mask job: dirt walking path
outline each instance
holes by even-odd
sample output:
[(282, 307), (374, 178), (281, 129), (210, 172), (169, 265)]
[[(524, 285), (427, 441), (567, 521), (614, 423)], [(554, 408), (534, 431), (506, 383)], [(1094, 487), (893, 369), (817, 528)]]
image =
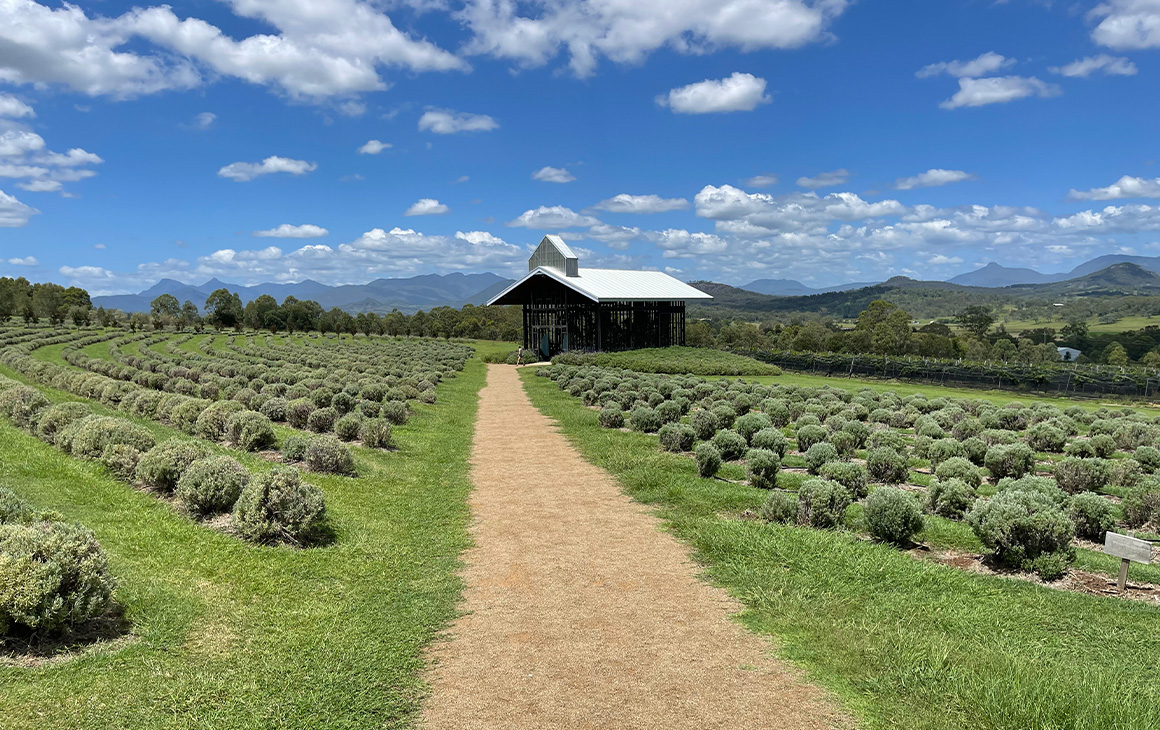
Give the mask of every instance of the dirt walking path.
[(660, 529), (660, 521), (624, 495), (611, 475), (583, 460), (549, 420), (531, 405), (513, 367), (491, 365), (480, 402), (473, 454), (474, 547), (466, 555), (465, 615), (452, 626), (450, 640), (434, 649), (433, 690), (425, 705), (424, 726), (432, 729), (567, 728), (663, 729), (747, 728), (808, 729), (848, 726), (817, 689), (803, 682), (796, 671), (771, 657), (769, 643), (728, 619), (741, 608), (722, 591), (700, 582), (685, 547)]

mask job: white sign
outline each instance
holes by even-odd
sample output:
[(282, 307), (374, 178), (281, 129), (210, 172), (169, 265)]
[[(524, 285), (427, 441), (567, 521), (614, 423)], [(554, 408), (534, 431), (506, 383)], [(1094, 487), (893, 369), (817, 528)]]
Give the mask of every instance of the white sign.
[(1150, 563), (1151, 555), (1151, 543), (1146, 541), (1108, 531), (1106, 533), (1104, 550), (1107, 554), (1127, 560), (1146, 564)]

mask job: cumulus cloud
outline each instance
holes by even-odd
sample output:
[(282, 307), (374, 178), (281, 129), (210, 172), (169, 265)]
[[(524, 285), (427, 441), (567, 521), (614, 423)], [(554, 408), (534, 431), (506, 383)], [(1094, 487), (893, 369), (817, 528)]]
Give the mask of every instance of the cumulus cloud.
[(930, 64), (917, 71), (915, 75), (920, 78), (927, 78), (944, 74), (956, 77), (974, 77), (985, 76), (1015, 64), (1015, 60), (994, 52), (985, 52), (976, 58), (965, 61), (957, 60)]
[(941, 254), (936, 254), (927, 259), (928, 264), (939, 266), (963, 264), (963, 259), (957, 256), (948, 256)]
[(559, 183), (566, 183), (574, 181), (577, 178), (564, 168), (558, 168), (549, 166), (545, 166), (532, 174), (532, 179), (546, 182)]
[(265, 230), (254, 231), (251, 235), (255, 237), (296, 238), (309, 238), (322, 237), (328, 235), (329, 231), (325, 228), (313, 224), (295, 225), (284, 223), (274, 228)]
[(1092, 29), (1091, 38), (1097, 43), (1116, 50), (1131, 50), (1160, 48), (1160, 0), (1109, 0), (1094, 8), (1089, 14), (1089, 19), (1099, 19), (1099, 23)]
[(1069, 77), (1087, 78), (1094, 73), (1099, 72), (1106, 76), (1114, 75), (1129, 76), (1138, 74), (1138, 67), (1127, 58), (1110, 56), (1106, 54), (1101, 54), (1097, 56), (1083, 58), (1061, 67), (1052, 67), (1048, 70), (1054, 73)]
[(586, 233), (587, 237), (604, 243), (610, 248), (621, 250), (627, 249), (630, 242), (641, 238), (644, 233), (641, 228), (606, 224), (600, 223), (589, 228)]
[(1035, 77), (1007, 76), (1003, 77), (973, 78), (959, 78), (960, 89), (950, 98), (939, 104), (941, 108), (950, 110), (965, 107), (976, 107), (999, 103), (1005, 103), (1029, 97), (1053, 97), (1061, 93), (1058, 86), (1046, 83)]
[(392, 144), (382, 142), (376, 139), (371, 139), (358, 148), (358, 153), (363, 154), (376, 155), (387, 149), (391, 148)]
[(418, 123), (418, 130), (444, 135), (481, 131), (490, 131), (499, 128), (498, 122), (490, 116), (486, 115), (459, 112), (443, 109), (430, 109), (421, 116)]
[(643, 195), (632, 195), (622, 193), (593, 205), (593, 209), (616, 213), (650, 214), (667, 212), (689, 208), (689, 202), (683, 198), (663, 198), (655, 194)]
[(493, 0), (468, 0), (457, 16), (474, 33), (465, 50), (470, 54), (479, 54), (512, 61), (523, 68), (547, 65), (563, 50), (567, 51), (569, 67), (577, 77), (591, 76), (602, 57), (621, 64), (640, 64), (654, 51), (666, 46), (680, 53), (701, 54), (725, 47), (745, 51), (794, 48), (831, 38), (826, 28), (847, 8), (847, 0), (683, 0), (675, 7), (671, 0), (637, 0), (633, 2), (588, 2), (584, 0), (531, 0), (519, 3)]
[(689, 114), (721, 113), (754, 110), (757, 106), (768, 103), (772, 100), (766, 92), (766, 80), (747, 73), (734, 72), (729, 78), (717, 80), (709, 79), (670, 90), (668, 93), (657, 97), (656, 102), (662, 106), (666, 106), (676, 113)]
[(14, 96), (6, 94), (0, 94), (0, 117), (13, 118), (28, 118), (35, 117), (35, 113), (32, 107), (22, 101)]
[(0, 227), (21, 227), (27, 224), (32, 215), (39, 213), (39, 211), (23, 203), (16, 198), (0, 190)]
[(1101, 188), (1095, 188), (1087, 191), (1071, 190), (1068, 197), (1074, 200), (1095, 200), (1100, 201), (1127, 198), (1160, 198), (1160, 178), (1149, 179), (1125, 175), (1111, 185)]
[(276, 173), (286, 173), (297, 176), (313, 171), (318, 168), (316, 163), (276, 156), (266, 157), (261, 163), (235, 162), (218, 169), (218, 176), (240, 182), (250, 181), (261, 176)]
[(698, 232), (692, 232), (682, 229), (668, 229), (663, 231), (655, 232), (649, 236), (662, 251), (662, 258), (691, 258), (724, 253), (730, 245), (724, 238), (713, 234)]
[(777, 176), (771, 173), (767, 173), (754, 176), (746, 179), (745, 184), (751, 187), (768, 187), (776, 184), (780, 181)]
[(450, 208), (437, 200), (429, 198), (423, 198), (411, 205), (404, 213), (405, 216), (442, 215), (450, 212)]
[(839, 169), (831, 172), (823, 172), (813, 177), (799, 177), (796, 182), (797, 186), (813, 189), (828, 187), (844, 184), (848, 179), (850, 175), (849, 171), (845, 169)]
[(7, 260), (8, 264), (15, 266), (25, 266), (30, 267), (39, 265), (39, 261), (33, 256), (29, 256), (21, 258), (10, 258)]
[(209, 112), (201, 112), (194, 117), (192, 124), (193, 129), (200, 131), (208, 130), (212, 128), (217, 118), (216, 114)]
[(514, 220), (510, 221), (505, 225), (512, 227), (520, 227), (539, 230), (561, 229), (594, 226), (601, 222), (593, 217), (577, 213), (566, 207), (558, 206), (541, 206), (535, 209), (527, 210)]
[(74, 182), (94, 176), (95, 172), (87, 167), (104, 162), (100, 156), (80, 148), (73, 148), (64, 153), (59, 153), (48, 150), (44, 139), (20, 122), (0, 120), (0, 178), (10, 178), (18, 180), (18, 187), (31, 192), (62, 192), (64, 182)]
[(935, 187), (968, 180), (975, 179), (975, 175), (959, 170), (949, 170), (932, 168), (916, 176), (901, 178), (896, 181), (895, 185), (896, 189), (905, 190), (927, 187)]

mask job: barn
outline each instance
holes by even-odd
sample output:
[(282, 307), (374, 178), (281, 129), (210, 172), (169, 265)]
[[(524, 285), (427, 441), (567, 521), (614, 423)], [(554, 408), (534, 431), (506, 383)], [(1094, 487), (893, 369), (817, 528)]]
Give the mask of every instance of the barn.
[(486, 303), (490, 305), (520, 305), (523, 309), (524, 346), (548, 357), (565, 350), (610, 351), (685, 344), (685, 304), (687, 300), (712, 299), (709, 295), (662, 272), (581, 268), (577, 256), (559, 236), (549, 235), (544, 237), (529, 259), (529, 272)]

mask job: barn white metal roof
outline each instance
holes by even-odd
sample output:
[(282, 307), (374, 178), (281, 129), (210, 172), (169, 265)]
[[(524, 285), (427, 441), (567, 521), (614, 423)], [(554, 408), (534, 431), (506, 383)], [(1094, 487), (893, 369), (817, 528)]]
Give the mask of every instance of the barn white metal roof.
[(549, 240), (565, 257), (572, 258), (578, 258), (576, 254), (570, 249), (561, 237), (557, 235), (550, 234), (544, 237)]
[(663, 272), (581, 268), (576, 276), (566, 276), (564, 272), (552, 267), (540, 266), (514, 283), (487, 302), (488, 306), (494, 304), (535, 276), (548, 276), (584, 296), (596, 302), (623, 301), (671, 301), (713, 298), (709, 295)]

